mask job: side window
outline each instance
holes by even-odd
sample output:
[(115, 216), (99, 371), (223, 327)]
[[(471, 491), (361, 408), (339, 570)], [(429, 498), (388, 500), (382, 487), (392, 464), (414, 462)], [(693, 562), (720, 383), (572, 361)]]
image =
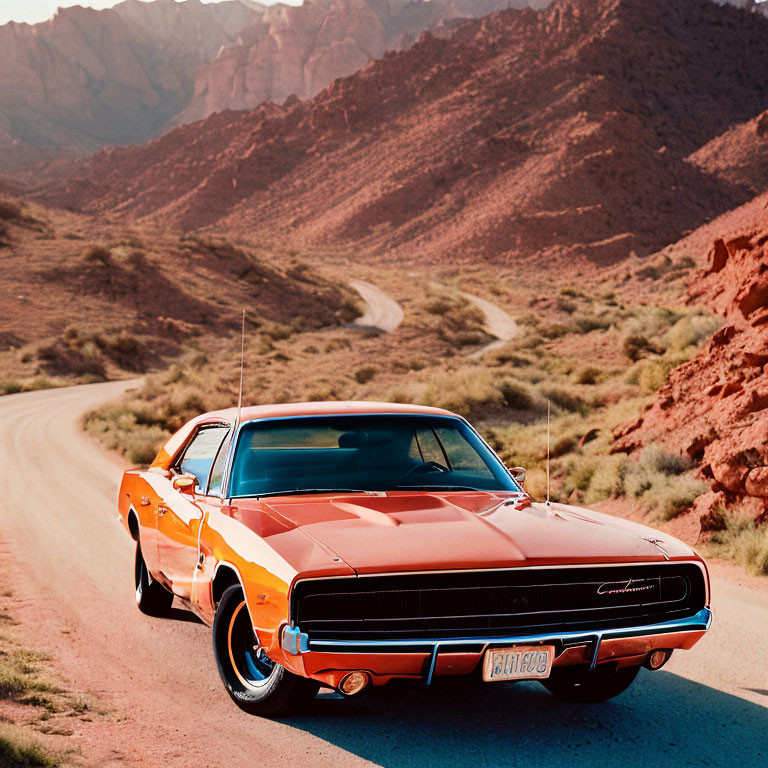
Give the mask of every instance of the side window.
[(222, 444), (216, 457), (211, 471), (210, 482), (208, 493), (217, 496), (221, 494), (223, 478), (227, 456), (232, 437), (231, 431)]
[(438, 427), (436, 431), (451, 464), (453, 471), (477, 477), (493, 478), (493, 474), (481, 457), (464, 438), (457, 429), (448, 427)]
[(220, 445), (228, 432), (228, 427), (221, 425), (201, 427), (187, 446), (181, 458), (177, 463), (176, 468), (182, 473), (187, 473), (193, 475), (197, 478), (197, 486), (203, 490), (206, 486), (208, 476)]

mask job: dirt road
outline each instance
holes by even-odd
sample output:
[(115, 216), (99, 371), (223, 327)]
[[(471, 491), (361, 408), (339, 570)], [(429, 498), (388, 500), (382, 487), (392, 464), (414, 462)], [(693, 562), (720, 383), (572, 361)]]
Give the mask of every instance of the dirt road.
[(395, 300), (378, 287), (368, 282), (356, 279), (348, 280), (350, 286), (361, 295), (366, 307), (364, 314), (355, 320), (354, 325), (366, 328), (377, 328), (385, 332), (392, 332), (401, 324), (404, 316), (402, 308)]
[(20, 593), (24, 621), (33, 626), (37, 645), (51, 649), (58, 667), (77, 689), (91, 691), (119, 714), (111, 744), (88, 744), (88, 753), (99, 757), (99, 765), (212, 767), (267, 766), (450, 766), (682, 766), (765, 765), (768, 758), (768, 591), (738, 583), (734, 568), (714, 568), (714, 627), (694, 651), (677, 653), (662, 672), (642, 672), (635, 686), (615, 701), (591, 707), (556, 702), (538, 684), (455, 686), (393, 690), (347, 701), (318, 697), (308, 715), (279, 723), (246, 716), (234, 707), (221, 689), (211, 651), (209, 630), (180, 610), (173, 619), (153, 619), (140, 614), (133, 603), (132, 542), (116, 520), (115, 501), (121, 466), (78, 430), (82, 412), (118, 394), (127, 385), (112, 383), (0, 397), (0, 535), (3, 540), (3, 569)]
[(518, 325), (508, 313), (493, 303), (476, 295), (464, 292), (462, 295), (479, 309), (485, 317), (485, 331), (497, 339), (473, 353), (469, 356), (477, 358), (492, 350), (503, 346), (517, 336), (520, 330)]

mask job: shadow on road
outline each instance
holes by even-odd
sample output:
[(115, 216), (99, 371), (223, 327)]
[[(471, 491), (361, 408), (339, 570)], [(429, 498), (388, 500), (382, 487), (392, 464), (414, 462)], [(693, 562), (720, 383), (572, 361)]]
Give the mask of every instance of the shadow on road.
[(669, 766), (755, 766), (768, 764), (768, 709), (665, 671), (651, 673), (643, 670), (632, 688), (615, 700), (597, 705), (581, 705), (556, 701), (539, 684), (439, 685), (427, 688), (388, 689), (346, 700), (318, 697), (305, 716), (286, 721), (292, 725), (385, 768), (403, 768), (409, 766), (532, 766), (598, 766), (623, 768)]

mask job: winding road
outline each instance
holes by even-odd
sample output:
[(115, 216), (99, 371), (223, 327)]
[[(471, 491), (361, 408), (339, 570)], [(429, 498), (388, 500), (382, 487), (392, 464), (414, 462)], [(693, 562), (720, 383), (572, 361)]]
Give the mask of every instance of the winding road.
[(472, 352), (470, 357), (478, 358), (490, 351), (502, 347), (517, 336), (520, 330), (518, 325), (508, 313), (493, 303), (474, 294), (463, 292), (462, 296), (473, 304), (483, 313), (485, 320), (485, 331), (490, 335), (496, 337), (494, 341)]
[(321, 694), (304, 717), (277, 722), (250, 717), (232, 705), (219, 683), (207, 628), (181, 610), (172, 619), (154, 619), (138, 613), (133, 600), (133, 546), (116, 517), (115, 502), (122, 465), (79, 430), (82, 413), (123, 392), (131, 383), (115, 382), (0, 397), (0, 527), (2, 567), (41, 646), (51, 649), (58, 669), (76, 689), (91, 692), (119, 715), (108, 755), (98, 765), (191, 767), (290, 766), (383, 766), (391, 768), (418, 766), (654, 766), (764, 766), (768, 761), (768, 590), (741, 584), (735, 568), (716, 566), (713, 570), (715, 623), (709, 635), (691, 652), (678, 652), (661, 672), (642, 672), (635, 686), (614, 701), (592, 707), (554, 701), (539, 684), (437, 685), (431, 688), (391, 689), (347, 700)]
[(404, 315), (403, 310), (399, 303), (374, 284), (358, 279), (352, 279), (347, 282), (353, 289), (359, 293), (365, 304), (364, 314), (355, 320), (353, 325), (363, 328), (375, 328), (388, 333), (392, 332), (402, 323)]

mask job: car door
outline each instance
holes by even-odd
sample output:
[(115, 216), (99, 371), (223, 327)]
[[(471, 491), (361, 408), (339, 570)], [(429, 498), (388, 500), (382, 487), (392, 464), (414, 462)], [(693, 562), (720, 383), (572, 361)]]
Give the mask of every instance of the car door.
[[(160, 572), (174, 593), (183, 598), (190, 599), (198, 554), (200, 526), (206, 507), (206, 493), (211, 467), (222, 443), (229, 432), (229, 425), (221, 423), (212, 423), (199, 426), (172, 467), (167, 489), (157, 507), (157, 537)], [(194, 494), (173, 488), (173, 480), (183, 474), (193, 475), (196, 479)]]

